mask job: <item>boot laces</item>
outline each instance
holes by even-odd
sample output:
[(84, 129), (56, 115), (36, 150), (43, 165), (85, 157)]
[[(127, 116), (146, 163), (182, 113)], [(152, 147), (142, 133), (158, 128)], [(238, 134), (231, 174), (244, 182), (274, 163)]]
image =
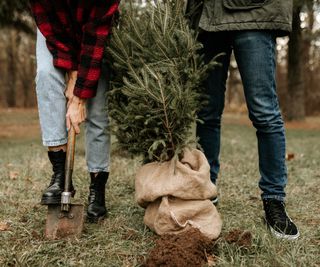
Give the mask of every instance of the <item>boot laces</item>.
[(90, 188), (89, 201), (89, 203), (95, 203), (93, 202), (102, 203), (104, 201), (103, 196), (103, 192), (100, 192), (99, 189), (95, 188)]

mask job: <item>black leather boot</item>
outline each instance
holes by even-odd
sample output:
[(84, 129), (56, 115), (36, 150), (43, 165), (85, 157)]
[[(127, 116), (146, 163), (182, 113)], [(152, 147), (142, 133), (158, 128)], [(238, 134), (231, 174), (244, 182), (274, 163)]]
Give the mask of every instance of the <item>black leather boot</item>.
[(91, 183), (89, 188), (90, 190), (88, 199), (88, 203), (87, 218), (89, 222), (97, 223), (98, 221), (103, 219), (106, 217), (107, 211), (105, 204), (105, 186), (108, 179), (109, 172), (101, 172), (95, 177), (94, 173), (90, 173)]
[[(66, 152), (62, 150), (56, 152), (50, 151), (48, 152), (48, 156), (50, 161), (52, 165), (53, 173), (50, 184), (43, 194), (42, 196), (41, 203), (43, 205), (61, 204), (61, 194), (64, 190), (65, 172), (65, 171)], [(75, 192), (75, 191), (72, 184), (71, 187), (72, 196), (74, 196)]]

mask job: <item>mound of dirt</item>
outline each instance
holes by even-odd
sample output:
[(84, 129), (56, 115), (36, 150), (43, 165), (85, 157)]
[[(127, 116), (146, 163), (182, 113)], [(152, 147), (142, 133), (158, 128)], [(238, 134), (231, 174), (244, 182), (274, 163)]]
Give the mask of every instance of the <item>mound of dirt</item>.
[(252, 246), (252, 233), (248, 231), (243, 231), (239, 229), (235, 229), (231, 231), (224, 237), (227, 242), (230, 243), (234, 243), (240, 247), (248, 248)]
[(171, 235), (164, 235), (156, 241), (155, 247), (151, 250), (147, 259), (143, 266), (146, 267), (200, 267), (208, 264), (207, 254), (213, 251), (215, 245), (213, 241), (204, 236), (198, 229), (192, 229), (181, 234)]

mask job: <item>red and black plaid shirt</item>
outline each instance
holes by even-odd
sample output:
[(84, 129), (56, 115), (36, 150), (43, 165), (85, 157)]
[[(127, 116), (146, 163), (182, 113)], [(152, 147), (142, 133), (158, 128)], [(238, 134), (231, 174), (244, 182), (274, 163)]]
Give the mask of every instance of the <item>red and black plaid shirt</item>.
[(82, 98), (90, 98), (95, 96), (99, 78), (100, 78), (102, 61), (107, 36), (110, 33), (112, 20), (114, 15), (117, 11), (120, 0), (30, 0), (32, 10), (38, 27), (46, 39), (48, 48), (53, 56), (53, 62), (54, 66), (67, 70), (78, 70), (78, 76), (73, 94)]

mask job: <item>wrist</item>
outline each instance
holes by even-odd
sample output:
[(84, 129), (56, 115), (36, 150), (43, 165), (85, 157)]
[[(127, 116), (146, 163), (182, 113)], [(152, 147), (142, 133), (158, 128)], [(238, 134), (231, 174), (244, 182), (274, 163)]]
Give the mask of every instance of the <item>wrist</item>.
[(69, 72), (68, 70), (68, 74), (69, 80), (75, 80), (73, 81), (77, 80), (78, 71), (74, 70), (70, 70)]
[(73, 102), (77, 104), (82, 105), (86, 103), (86, 99), (80, 98), (77, 96), (73, 95), (72, 99), (72, 103)]

